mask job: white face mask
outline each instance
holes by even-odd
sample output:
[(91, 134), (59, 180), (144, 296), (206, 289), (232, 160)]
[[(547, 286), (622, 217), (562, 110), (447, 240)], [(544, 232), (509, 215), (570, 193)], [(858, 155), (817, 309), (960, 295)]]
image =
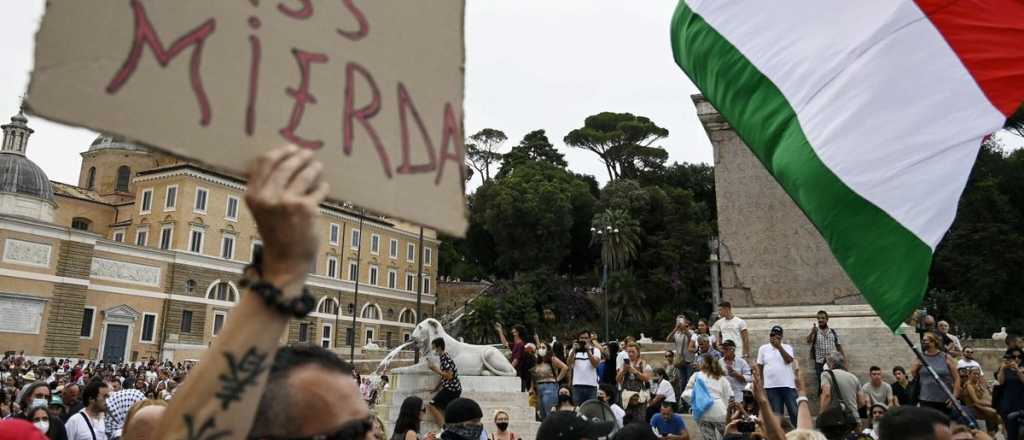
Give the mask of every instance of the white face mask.
[(48, 433), (49, 426), (49, 422), (47, 421), (39, 421), (32, 424), (38, 429), (38, 430), (44, 434)]
[(542, 357), (546, 356), (547, 352), (547, 350), (545, 349), (540, 349), (538, 350), (538, 354), (541, 358)]
[(45, 399), (33, 399), (30, 408), (38, 406), (47, 406), (48, 401)]

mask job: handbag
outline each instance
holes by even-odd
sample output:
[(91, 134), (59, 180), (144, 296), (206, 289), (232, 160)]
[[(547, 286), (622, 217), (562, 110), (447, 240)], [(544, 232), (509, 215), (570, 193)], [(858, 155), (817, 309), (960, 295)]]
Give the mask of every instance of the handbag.
[(694, 384), (692, 399), (692, 413), (695, 419), (698, 420), (702, 419), (704, 414), (713, 404), (714, 400), (702, 378), (703, 377), (697, 377)]
[[(844, 399), (839, 385), (833, 370), (827, 370), (827, 372), (830, 376), (832, 380), (832, 388), (835, 392), (835, 398), (831, 399), (826, 410), (830, 409), (841, 410), (845, 416), (846, 420), (848, 424), (857, 425), (859, 421), (849, 408)], [(825, 409), (821, 412), (824, 413)]]

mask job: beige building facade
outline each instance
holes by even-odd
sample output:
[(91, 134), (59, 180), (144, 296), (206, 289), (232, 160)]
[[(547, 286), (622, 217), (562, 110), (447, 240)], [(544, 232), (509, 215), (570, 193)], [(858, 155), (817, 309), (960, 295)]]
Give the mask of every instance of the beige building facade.
[[(199, 357), (229, 318), (240, 293), (236, 282), (261, 242), (255, 222), (244, 204), (245, 180), (108, 136), (100, 136), (83, 155), (78, 185), (53, 182), (24, 155), (32, 130), (21, 113), (5, 125), (0, 170), (0, 351), (24, 351), (27, 355), (129, 361), (153, 358), (181, 360)], [(340, 202), (329, 201), (321, 205), (316, 232), (322, 244), (306, 285), (317, 299), (317, 310), (305, 319), (292, 321), (281, 343), (314, 344), (346, 352), (351, 342), (359, 352), (366, 346), (383, 348), (395, 347), (408, 338), (417, 322), (417, 289), (422, 289), (421, 312), (424, 318), (434, 314), (438, 241), (434, 231), (364, 212)]]

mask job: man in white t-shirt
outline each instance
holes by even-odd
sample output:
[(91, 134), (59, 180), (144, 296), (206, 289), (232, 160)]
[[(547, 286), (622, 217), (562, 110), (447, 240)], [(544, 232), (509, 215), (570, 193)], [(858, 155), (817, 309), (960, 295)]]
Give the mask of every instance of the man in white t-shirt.
[(598, 399), (609, 406), (616, 420), (617, 426), (620, 430), (623, 426), (623, 420), (625, 415), (625, 411), (622, 407), (610, 400), (610, 395), (614, 395), (614, 388), (608, 384), (602, 384), (598, 391)]
[(764, 387), (770, 404), (774, 413), (783, 416), (783, 407), (788, 413), (791, 422), (795, 427), (797, 423), (797, 395), (795, 381), (797, 367), (793, 349), (790, 345), (782, 343), (783, 331), (782, 326), (776, 325), (770, 329), (770, 342), (761, 346), (758, 351), (757, 362)]
[(106, 400), (110, 390), (107, 384), (101, 381), (92, 381), (85, 386), (82, 402), (84, 406), (82, 410), (69, 416), (65, 424), (65, 428), (68, 440), (107, 440), (104, 416), (107, 410)]
[(737, 344), (737, 353), (742, 353), (742, 358), (750, 359), (750, 346), (748, 338), (747, 326), (746, 322), (742, 319), (733, 315), (732, 311), (731, 302), (724, 301), (719, 304), (719, 312), (720, 318), (712, 325), (711, 332), (720, 345), (721, 341), (732, 340)]
[(969, 347), (964, 348), (962, 352), (963, 358), (958, 361), (957, 365), (957, 369), (972, 368), (977, 368), (983, 377), (984, 373), (980, 364), (975, 359), (975, 351), (974, 347)]
[(568, 358), (572, 361), (572, 394), (573, 402), (577, 405), (596, 398), (598, 385), (597, 368), (601, 359), (601, 350), (592, 343), (592, 337), (590, 331), (584, 330), (579, 333)]

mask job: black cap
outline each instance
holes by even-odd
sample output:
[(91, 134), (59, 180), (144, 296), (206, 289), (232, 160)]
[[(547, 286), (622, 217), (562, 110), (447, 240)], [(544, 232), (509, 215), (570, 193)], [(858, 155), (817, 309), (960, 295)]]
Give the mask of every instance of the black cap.
[(722, 344), (723, 346), (730, 347), (736, 347), (736, 343), (732, 340), (730, 339), (726, 339)]
[(770, 330), (770, 334), (774, 335), (775, 334), (782, 334), (783, 332), (783, 328), (779, 325), (773, 325)]
[(445, 410), (445, 424), (456, 424), (478, 419), (482, 419), (483, 414), (481, 408), (478, 403), (473, 400), (466, 398), (457, 398), (449, 403)]
[(537, 432), (537, 440), (577, 440), (585, 438), (592, 439), (607, 436), (615, 428), (615, 422), (611, 421), (607, 422), (595, 420), (589, 421), (572, 411), (559, 411), (551, 414), (544, 420)]

